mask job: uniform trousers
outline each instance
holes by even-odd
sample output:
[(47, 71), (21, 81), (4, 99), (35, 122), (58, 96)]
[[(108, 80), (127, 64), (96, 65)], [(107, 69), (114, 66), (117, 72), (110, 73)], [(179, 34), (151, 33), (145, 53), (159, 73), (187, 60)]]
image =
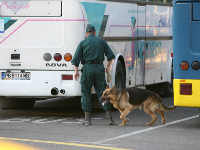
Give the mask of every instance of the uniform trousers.
[[(92, 111), (92, 107), (91, 98), (92, 97), (91, 90), (91, 89), (94, 84), (94, 88), (97, 95), (98, 99), (100, 99), (106, 87), (105, 74), (105, 69), (103, 64), (85, 64), (82, 69), (81, 82), (80, 80), (81, 85), (82, 99), (81, 97), (82, 109), (86, 112), (90, 112)], [(100, 104), (103, 108), (104, 111), (111, 111), (112, 109), (112, 105), (111, 103), (107, 103), (103, 106), (100, 102)]]

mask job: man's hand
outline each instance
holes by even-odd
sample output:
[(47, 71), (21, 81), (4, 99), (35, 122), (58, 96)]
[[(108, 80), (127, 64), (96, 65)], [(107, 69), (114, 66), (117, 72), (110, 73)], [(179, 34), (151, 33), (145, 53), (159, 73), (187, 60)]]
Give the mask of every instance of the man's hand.
[(74, 77), (77, 82), (79, 78), (79, 72), (75, 72)]
[(79, 78), (79, 73), (78, 68), (79, 67), (75, 66), (75, 72), (74, 77), (77, 82)]
[(108, 60), (107, 66), (105, 70), (106, 73), (109, 72), (110, 68), (109, 70), (110, 65), (113, 60), (113, 59), (109, 61)]

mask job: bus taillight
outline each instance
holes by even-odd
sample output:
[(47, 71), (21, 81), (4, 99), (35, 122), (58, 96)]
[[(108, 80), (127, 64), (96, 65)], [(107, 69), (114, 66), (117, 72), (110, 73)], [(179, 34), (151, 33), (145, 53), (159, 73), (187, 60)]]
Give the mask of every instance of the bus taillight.
[(73, 80), (73, 75), (62, 75), (62, 80)]
[(67, 61), (71, 61), (72, 57), (73, 56), (69, 53), (67, 53), (64, 55), (64, 59)]
[(187, 70), (189, 67), (189, 63), (186, 61), (182, 61), (184, 62), (181, 62), (180, 66), (182, 70)]
[(192, 84), (180, 84), (180, 95), (192, 95)]
[(56, 53), (54, 56), (54, 60), (56, 61), (60, 61), (62, 59), (62, 55), (60, 53)]
[(45, 61), (50, 61), (52, 58), (51, 54), (49, 53), (45, 53), (43, 57)]
[(171, 57), (173, 57), (173, 52), (171, 52)]
[(200, 66), (200, 65), (198, 61), (194, 61), (191, 66), (193, 70), (198, 70)]

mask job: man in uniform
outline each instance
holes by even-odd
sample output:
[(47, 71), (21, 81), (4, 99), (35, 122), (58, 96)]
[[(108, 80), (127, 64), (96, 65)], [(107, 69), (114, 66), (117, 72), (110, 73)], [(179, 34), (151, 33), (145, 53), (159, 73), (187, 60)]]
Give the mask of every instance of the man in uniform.
[[(106, 87), (105, 75), (105, 71), (109, 71), (109, 68), (112, 61), (115, 57), (114, 53), (112, 51), (108, 45), (105, 41), (97, 37), (96, 38), (96, 34), (95, 27), (92, 25), (88, 25), (86, 29), (86, 36), (87, 38), (80, 42), (73, 57), (72, 63), (75, 67), (75, 72), (74, 77), (77, 82), (79, 78), (79, 73), (78, 68), (80, 61), (84, 65), (81, 71), (82, 71), (81, 82), (80, 80), (81, 85), (82, 99), (81, 97), (82, 109), (83, 109), (85, 114), (85, 118), (83, 122), (80, 124), (85, 125), (91, 125), (90, 116), (92, 110), (91, 97), (92, 97), (91, 93), (91, 89), (93, 84), (98, 98), (99, 100), (102, 95), (102, 94)], [(109, 126), (110, 125), (115, 123), (112, 119), (111, 114), (112, 104), (110, 103), (105, 104), (103, 107), (101, 103), (100, 104), (106, 112)], [(107, 58), (108, 62), (106, 69), (105, 69), (103, 64), (104, 58), (104, 53)]]

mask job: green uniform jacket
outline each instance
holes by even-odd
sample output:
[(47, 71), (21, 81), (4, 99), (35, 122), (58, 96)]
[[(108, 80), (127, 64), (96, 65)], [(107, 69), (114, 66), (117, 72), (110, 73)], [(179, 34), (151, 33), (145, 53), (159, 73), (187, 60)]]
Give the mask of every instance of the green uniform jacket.
[(114, 54), (108, 45), (105, 41), (91, 34), (87, 38), (80, 42), (80, 43), (73, 57), (72, 64), (78, 67), (80, 63), (80, 60), (84, 65), (84, 62), (92, 60), (97, 61), (103, 62), (104, 60), (104, 53), (107, 58), (108, 61), (115, 58), (115, 56)]

